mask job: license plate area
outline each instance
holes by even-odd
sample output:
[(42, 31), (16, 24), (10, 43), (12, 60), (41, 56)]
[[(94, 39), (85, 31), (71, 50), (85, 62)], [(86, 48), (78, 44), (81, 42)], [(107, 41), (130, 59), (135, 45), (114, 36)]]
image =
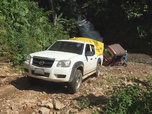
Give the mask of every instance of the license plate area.
[(44, 74), (44, 69), (35, 68), (34, 72), (35, 74), (39, 74), (44, 75), (45, 73)]

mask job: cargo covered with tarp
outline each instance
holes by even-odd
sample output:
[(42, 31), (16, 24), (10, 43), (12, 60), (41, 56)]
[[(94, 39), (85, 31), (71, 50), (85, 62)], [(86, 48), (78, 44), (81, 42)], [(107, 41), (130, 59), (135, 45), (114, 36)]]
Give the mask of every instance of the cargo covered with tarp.
[(110, 45), (109, 44), (106, 48), (105, 46), (104, 52), (103, 56), (104, 54), (104, 60), (103, 65), (107, 66), (110, 65), (115, 65), (120, 63), (123, 58), (123, 57), (126, 53), (126, 50), (119, 44), (114, 44)]
[(96, 54), (98, 55), (103, 54), (104, 48), (104, 43), (103, 43), (99, 41), (88, 38), (84, 37), (76, 37), (74, 38), (70, 38), (70, 40), (75, 40), (79, 41), (88, 42), (94, 44), (96, 47)]

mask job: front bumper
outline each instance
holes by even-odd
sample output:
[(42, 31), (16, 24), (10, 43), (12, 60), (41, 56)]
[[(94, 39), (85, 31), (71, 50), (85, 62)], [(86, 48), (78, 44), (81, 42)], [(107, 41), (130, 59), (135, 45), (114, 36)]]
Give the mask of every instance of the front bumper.
[(62, 68), (64, 67), (56, 67), (57, 62), (56, 64), (55, 61), (51, 68), (40, 67), (32, 65), (27, 62), (25, 62), (24, 65), (24, 71), (27, 76), (43, 80), (54, 82), (68, 82), (70, 78), (71, 73), (71, 69), (73, 68), (68, 67)]

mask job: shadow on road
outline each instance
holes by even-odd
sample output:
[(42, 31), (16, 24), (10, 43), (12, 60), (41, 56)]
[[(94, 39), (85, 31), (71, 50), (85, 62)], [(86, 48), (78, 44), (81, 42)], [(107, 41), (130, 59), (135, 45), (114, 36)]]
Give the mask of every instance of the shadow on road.
[(37, 78), (36, 83), (31, 83), (28, 78), (29, 77), (19, 77), (21, 78), (17, 78), (17, 79), (12, 81), (11, 84), (16, 88), (20, 90), (32, 90), (41, 92), (45, 92), (49, 94), (52, 93), (58, 93), (56, 94), (60, 93), (63, 93), (68, 94), (68, 91), (65, 85), (66, 84), (60, 83), (56, 83), (50, 82), (39, 80)]
[[(15, 80), (11, 81), (10, 83), (16, 88), (20, 90), (32, 90), (41, 92), (45, 92), (49, 94), (51, 93), (55, 93), (60, 94), (58, 93), (70, 94), (67, 88), (66, 83), (58, 83), (45, 81), (37, 79), (32, 80), (32, 83), (30, 79), (29, 81), (29, 77), (25, 76), (21, 77), (20, 77)], [(89, 79), (87, 78), (91, 78), (95, 77), (94, 74), (88, 77), (83, 80), (83, 83), (87, 80)]]
[(83, 95), (78, 97), (73, 100), (75, 100), (79, 103), (77, 104), (82, 108), (79, 110), (82, 110), (87, 107), (91, 107), (98, 106), (102, 107), (103, 106), (107, 103), (108, 98), (107, 98), (104, 96), (97, 96), (93, 94), (89, 94), (85, 96), (83, 96)]

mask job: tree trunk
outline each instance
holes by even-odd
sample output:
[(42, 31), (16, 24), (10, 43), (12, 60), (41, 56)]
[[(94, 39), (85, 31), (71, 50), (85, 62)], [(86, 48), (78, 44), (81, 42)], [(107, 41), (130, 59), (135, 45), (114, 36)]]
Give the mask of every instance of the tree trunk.
[(56, 26), (57, 26), (57, 15), (54, 8), (54, 1), (53, 0), (49, 0), (49, 5), (52, 11), (53, 24)]

